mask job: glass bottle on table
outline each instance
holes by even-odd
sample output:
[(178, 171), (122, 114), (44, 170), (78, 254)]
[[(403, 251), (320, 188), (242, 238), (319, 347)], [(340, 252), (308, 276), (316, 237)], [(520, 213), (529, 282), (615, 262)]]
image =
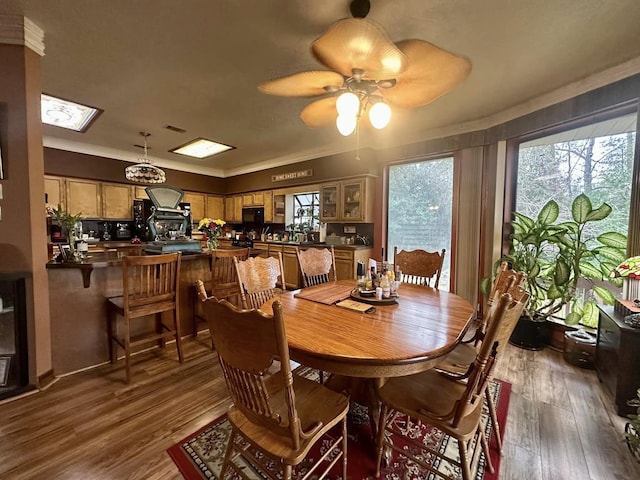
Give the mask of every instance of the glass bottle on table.
[(390, 298), (391, 294), (391, 288), (389, 278), (385, 271), (381, 276), (380, 281), (380, 286), (382, 289), (382, 297), (385, 298)]

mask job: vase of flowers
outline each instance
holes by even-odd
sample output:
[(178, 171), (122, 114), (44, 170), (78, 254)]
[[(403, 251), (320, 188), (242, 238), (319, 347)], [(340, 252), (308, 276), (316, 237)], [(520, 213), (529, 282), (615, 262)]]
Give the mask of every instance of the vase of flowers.
[(218, 244), (218, 239), (222, 233), (222, 228), (226, 222), (220, 219), (203, 218), (199, 223), (198, 230), (205, 234), (206, 238), (207, 247), (211, 250), (217, 249)]
[(66, 261), (75, 262), (81, 260), (80, 259), (75, 249), (75, 243), (80, 237), (82, 233), (81, 228), (81, 224), (80, 222), (82, 217), (81, 213), (73, 215), (63, 209), (59, 204), (57, 209), (53, 209), (53, 213), (56, 219), (57, 224), (59, 225), (62, 231), (62, 234), (66, 236), (69, 244), (69, 255)]

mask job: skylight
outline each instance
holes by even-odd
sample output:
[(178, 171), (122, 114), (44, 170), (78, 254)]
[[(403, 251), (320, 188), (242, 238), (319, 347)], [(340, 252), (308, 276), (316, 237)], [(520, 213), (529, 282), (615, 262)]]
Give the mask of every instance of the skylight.
[(234, 148), (234, 147), (215, 142), (204, 138), (198, 138), (182, 146), (181, 146), (169, 151), (171, 152), (183, 155), (202, 159), (203, 158), (209, 157)]
[(45, 124), (73, 130), (84, 133), (101, 112), (103, 111), (97, 108), (80, 104), (51, 96), (46, 94), (41, 94), (41, 112), (42, 122)]

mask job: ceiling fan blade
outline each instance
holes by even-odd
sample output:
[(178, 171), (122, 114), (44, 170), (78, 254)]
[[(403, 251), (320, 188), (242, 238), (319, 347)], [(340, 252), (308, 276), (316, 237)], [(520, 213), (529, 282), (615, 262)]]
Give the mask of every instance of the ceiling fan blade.
[(408, 65), (407, 58), (403, 53), (389, 38), (384, 30), (376, 24), (368, 20), (360, 18), (347, 18), (339, 21), (326, 33), (314, 41), (312, 45), (312, 50), (317, 59), (326, 66), (348, 77), (352, 76), (354, 68), (364, 70), (364, 78), (375, 80), (393, 78), (406, 69)]
[(261, 92), (272, 95), (294, 97), (315, 96), (328, 93), (323, 87), (328, 86), (339, 88), (343, 86), (344, 80), (343, 76), (338, 73), (330, 71), (307, 71), (268, 81), (262, 83), (257, 87)]
[(336, 122), (337, 116), (336, 102), (337, 98), (336, 96), (331, 96), (313, 102), (306, 106), (301, 112), (300, 117), (307, 126), (313, 128), (321, 128)]
[(409, 66), (405, 71), (396, 77), (397, 83), (393, 88), (381, 89), (384, 98), (391, 104), (402, 107), (415, 107), (428, 104), (449, 91), (466, 79), (471, 70), (471, 62), (467, 59), (446, 51), (428, 42), (420, 40), (407, 40), (396, 44), (409, 59)]

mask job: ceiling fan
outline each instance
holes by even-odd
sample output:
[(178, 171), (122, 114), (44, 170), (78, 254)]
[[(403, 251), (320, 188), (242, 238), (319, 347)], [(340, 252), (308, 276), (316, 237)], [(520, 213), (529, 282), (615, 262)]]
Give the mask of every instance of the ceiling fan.
[(394, 43), (380, 26), (365, 18), (370, 8), (370, 0), (352, 0), (350, 7), (353, 18), (346, 18), (338, 21), (324, 34), (313, 42), (312, 51), (317, 60), (331, 70), (306, 71), (264, 82), (257, 87), (264, 93), (281, 96), (297, 97), (326, 96), (306, 106), (301, 113), (301, 118), (306, 125), (314, 128), (336, 123), (341, 135), (351, 135), (366, 111), (373, 127), (382, 128), (387, 125), (391, 114), (390, 106), (412, 108), (426, 105), (460, 84), (471, 72), (470, 60), (444, 50), (424, 40), (412, 39)]

